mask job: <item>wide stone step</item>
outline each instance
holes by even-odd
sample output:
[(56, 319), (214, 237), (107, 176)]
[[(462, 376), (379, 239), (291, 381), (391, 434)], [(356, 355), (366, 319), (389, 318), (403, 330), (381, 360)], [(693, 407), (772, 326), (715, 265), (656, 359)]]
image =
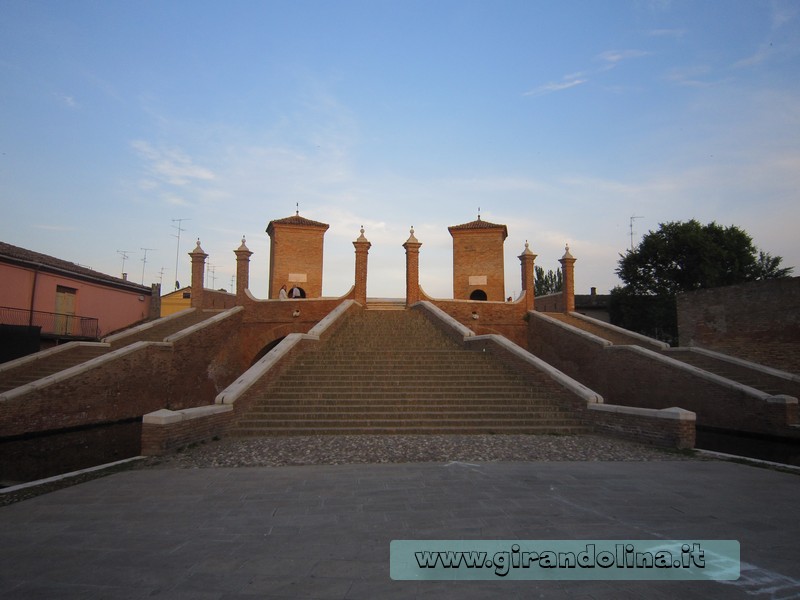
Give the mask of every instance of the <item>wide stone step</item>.
[(411, 417), (397, 418), (357, 418), (345, 419), (319, 418), (273, 419), (257, 420), (253, 419), (242, 421), (237, 429), (257, 429), (270, 430), (291, 427), (371, 427), (386, 428), (407, 426), (408, 427), (481, 427), (488, 428), (517, 426), (530, 424), (545, 427), (562, 427), (575, 425), (574, 420), (566, 418), (557, 419), (537, 418), (533, 422), (517, 417), (474, 417), (453, 415), (453, 416), (444, 415), (439, 418), (434, 417), (422, 418)]
[(560, 426), (520, 425), (498, 426), (489, 427), (485, 426), (446, 426), (439, 424), (426, 426), (390, 426), (386, 427), (368, 426), (355, 426), (327, 427), (313, 426), (303, 427), (293, 426), (280, 429), (238, 428), (231, 431), (231, 435), (244, 437), (253, 436), (299, 436), (322, 435), (359, 435), (363, 434), (382, 435), (402, 434), (407, 435), (464, 434), (545, 435), (549, 434), (570, 435), (588, 433), (590, 428), (582, 425), (572, 424)]
[(399, 400), (424, 398), (429, 400), (436, 399), (452, 399), (456, 400), (479, 399), (510, 399), (514, 398), (525, 399), (530, 398), (532, 394), (525, 392), (508, 392), (500, 394), (488, 391), (484, 392), (466, 392), (459, 394), (445, 391), (429, 390), (418, 391), (392, 390), (379, 391), (366, 389), (362, 391), (355, 390), (351, 391), (333, 392), (329, 390), (323, 390), (316, 392), (312, 392), (305, 390), (294, 392), (287, 391), (270, 393), (270, 398), (287, 400), (320, 399), (336, 400), (359, 399), (365, 400), (372, 399), (395, 399)]
[(275, 401), (254, 406), (247, 414), (251, 416), (281, 413), (306, 414), (311, 413), (359, 413), (450, 412), (454, 411), (479, 413), (496, 412), (543, 412), (572, 413), (550, 401), (542, 400), (529, 400), (488, 402), (478, 399), (467, 401), (457, 401), (453, 399), (449, 402), (435, 401), (421, 401), (389, 402), (378, 400), (372, 402), (356, 401), (317, 401), (297, 402)]

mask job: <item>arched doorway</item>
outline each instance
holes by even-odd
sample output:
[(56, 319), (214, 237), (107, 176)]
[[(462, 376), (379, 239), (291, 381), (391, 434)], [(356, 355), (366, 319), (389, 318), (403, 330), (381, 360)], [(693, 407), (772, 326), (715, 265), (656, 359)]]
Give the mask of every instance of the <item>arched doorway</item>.
[(480, 289), (475, 289), (470, 295), (470, 300), (481, 301), (487, 301), (487, 296), (486, 292)]
[(295, 289), (299, 291), (299, 298), (306, 298), (306, 291), (302, 288), (299, 286), (294, 285), (290, 288), (288, 292), (288, 298), (291, 299), (298, 297), (294, 295), (294, 291)]

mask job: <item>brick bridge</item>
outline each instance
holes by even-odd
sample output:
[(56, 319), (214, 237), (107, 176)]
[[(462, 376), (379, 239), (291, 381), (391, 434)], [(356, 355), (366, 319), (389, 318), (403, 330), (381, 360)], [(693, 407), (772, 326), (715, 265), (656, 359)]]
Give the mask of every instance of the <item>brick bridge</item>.
[[(366, 297), (369, 243), (363, 232), (355, 242), (355, 273), (353, 289), (340, 298), (321, 298), (321, 236), (327, 226), (297, 216), (269, 223), (273, 245), (270, 261), (270, 299), (258, 300), (248, 290), (250, 252), (244, 242), (236, 250), (237, 290), (231, 294), (204, 288), (205, 255), (199, 241), (192, 253), (192, 308), (134, 328), (98, 343), (71, 343), (0, 366), (0, 441), (143, 417), (142, 452), (157, 455), (214, 436), (318, 433), (481, 432), (557, 433), (595, 431), (672, 447), (693, 447), (696, 422), (710, 427), (797, 439), (800, 435), (797, 411), (800, 377), (696, 348), (674, 348), (574, 312), (574, 259), (568, 248), (561, 260), (565, 290), (547, 301), (550, 312), (537, 311), (533, 285), (535, 255), (526, 246), (521, 255), (522, 295), (508, 302), (492, 288), (496, 259), (505, 238), (505, 227), (479, 221), (451, 228), (456, 256), (454, 299), (432, 299), (419, 286), (420, 243), (412, 232), (406, 243), (406, 298), (394, 302), (374, 301)], [(280, 299), (279, 282), (302, 283), (305, 299)], [(299, 240), (304, 250), (291, 246)]]

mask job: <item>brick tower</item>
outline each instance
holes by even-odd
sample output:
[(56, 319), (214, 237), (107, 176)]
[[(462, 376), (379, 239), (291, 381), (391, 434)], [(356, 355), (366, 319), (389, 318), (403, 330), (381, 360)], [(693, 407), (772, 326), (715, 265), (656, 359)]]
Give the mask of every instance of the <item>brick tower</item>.
[(273, 299), (278, 298), (280, 287), (285, 284), (289, 290), (295, 285), (300, 289), (304, 298), (319, 298), (322, 294), (322, 280), (324, 235), (330, 225), (301, 217), (298, 210), (294, 216), (272, 221), (268, 224), (266, 231), (270, 238), (270, 266), (268, 298)]
[(505, 301), (503, 244), (508, 235), (506, 226), (482, 221), (479, 214), (477, 221), (449, 227), (448, 229), (453, 239), (453, 299), (501, 301)]

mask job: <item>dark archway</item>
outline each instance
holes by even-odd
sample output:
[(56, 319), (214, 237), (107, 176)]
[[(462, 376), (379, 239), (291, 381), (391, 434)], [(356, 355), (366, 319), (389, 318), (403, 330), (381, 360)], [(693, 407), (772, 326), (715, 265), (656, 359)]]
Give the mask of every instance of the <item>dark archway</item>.
[(270, 351), (278, 345), (286, 337), (284, 336), (273, 341), (268, 344), (258, 352), (252, 361), (250, 365), (251, 367), (262, 358)]
[(486, 292), (480, 289), (475, 289), (470, 295), (470, 300), (481, 301), (487, 301), (487, 296)]
[(299, 290), (300, 296), (298, 297), (302, 298), (306, 298), (306, 291), (302, 288), (299, 286), (294, 286), (289, 289), (288, 294), (289, 299), (293, 299), (293, 291), (295, 288)]

